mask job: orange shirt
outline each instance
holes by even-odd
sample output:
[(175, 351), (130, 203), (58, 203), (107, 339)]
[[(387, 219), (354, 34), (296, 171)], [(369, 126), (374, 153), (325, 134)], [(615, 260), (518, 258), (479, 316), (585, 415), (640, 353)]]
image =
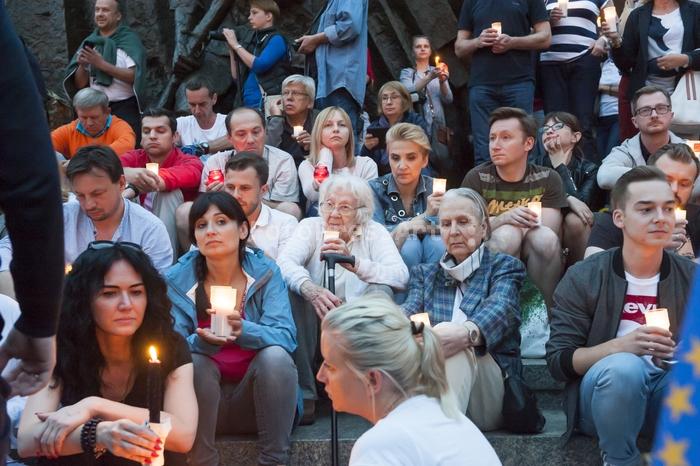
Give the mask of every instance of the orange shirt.
[(78, 121), (77, 119), (52, 131), (51, 136), (53, 146), (56, 151), (61, 153), (69, 160), (79, 148), (89, 145), (93, 145), (97, 144), (110, 146), (118, 156), (135, 148), (135, 133), (127, 122), (112, 114), (111, 126), (101, 135), (97, 137), (90, 137), (78, 131), (77, 128)]

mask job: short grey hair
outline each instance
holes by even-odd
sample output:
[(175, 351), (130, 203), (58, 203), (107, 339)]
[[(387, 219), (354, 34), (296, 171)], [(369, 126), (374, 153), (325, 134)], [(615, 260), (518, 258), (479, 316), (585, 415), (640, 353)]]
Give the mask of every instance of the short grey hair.
[(106, 110), (109, 106), (109, 100), (106, 94), (99, 90), (87, 87), (77, 92), (73, 98), (73, 105), (75, 109), (79, 108), (84, 109), (97, 107), (99, 106)]
[(315, 101), (316, 86), (314, 81), (312, 78), (298, 74), (293, 74), (284, 79), (281, 86), (282, 92), (289, 84), (299, 84), (303, 86), (311, 101)]
[(357, 200), (358, 208), (356, 212), (355, 223), (360, 226), (366, 225), (372, 218), (374, 211), (374, 197), (373, 192), (366, 180), (357, 176), (344, 174), (342, 175), (333, 175), (326, 179), (321, 185), (319, 193), (319, 211), (321, 206), (327, 199), (330, 195), (340, 191), (344, 191), (349, 193)]
[(490, 240), (491, 234), (491, 227), (489, 219), (487, 204), (483, 197), (476, 191), (470, 188), (463, 187), (449, 190), (443, 195), (443, 202), (448, 199), (463, 198), (467, 199), (475, 205), (476, 209), (476, 213), (480, 222), (485, 224), (486, 235), (485, 236), (484, 241)]

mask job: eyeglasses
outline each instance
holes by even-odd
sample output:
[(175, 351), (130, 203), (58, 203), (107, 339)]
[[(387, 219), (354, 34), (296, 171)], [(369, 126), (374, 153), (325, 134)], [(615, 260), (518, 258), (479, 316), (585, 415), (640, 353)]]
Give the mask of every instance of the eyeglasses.
[(304, 92), (292, 90), (287, 90), (282, 92), (282, 96), (285, 97), (290, 97), (290, 96), (294, 99), (296, 99), (302, 97), (308, 97), (309, 94), (308, 94)]
[(393, 100), (400, 100), (401, 98), (401, 96), (397, 94), (393, 94), (389, 95), (382, 95), (381, 98), (382, 102), (387, 102)]
[(671, 111), (671, 105), (664, 104), (660, 104), (653, 107), (643, 107), (636, 110), (635, 115), (637, 116), (648, 117), (652, 115), (652, 111), (656, 111), (657, 115), (665, 115)]
[(108, 249), (116, 247), (122, 247), (136, 251), (143, 252), (142, 247), (138, 244), (131, 242), (121, 241), (100, 240), (89, 243), (87, 249), (96, 251)]
[(352, 214), (361, 207), (352, 207), (348, 205), (344, 204), (340, 205), (336, 205), (328, 201), (320, 204), (320, 208), (321, 212), (325, 214), (329, 214), (336, 210), (343, 216), (348, 216)]
[(551, 125), (544, 125), (542, 128), (545, 133), (550, 131), (557, 131), (565, 127), (566, 126), (563, 122), (558, 122)]

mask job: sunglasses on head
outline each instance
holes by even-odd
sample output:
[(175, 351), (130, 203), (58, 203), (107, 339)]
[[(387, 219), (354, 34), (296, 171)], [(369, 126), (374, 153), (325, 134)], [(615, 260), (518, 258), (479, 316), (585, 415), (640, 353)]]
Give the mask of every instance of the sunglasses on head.
[(132, 242), (121, 241), (100, 240), (94, 241), (89, 244), (87, 249), (96, 251), (101, 250), (108, 249), (116, 247), (123, 247), (141, 252), (143, 251), (140, 245)]

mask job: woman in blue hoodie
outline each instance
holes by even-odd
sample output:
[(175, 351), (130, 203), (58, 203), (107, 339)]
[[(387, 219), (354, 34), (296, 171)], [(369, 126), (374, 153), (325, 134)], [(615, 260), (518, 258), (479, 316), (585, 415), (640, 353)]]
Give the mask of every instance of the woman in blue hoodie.
[[(276, 264), (260, 251), (245, 248), (250, 228), (242, 208), (232, 196), (223, 192), (209, 192), (201, 195), (193, 204), (189, 219), (190, 239), (199, 248), (183, 256), (166, 274), (176, 330), (187, 339), (194, 365), (194, 382), (200, 413), (197, 434), (189, 462), (202, 466), (219, 465), (219, 456), (215, 444), (215, 434), (259, 433), (259, 464), (286, 464), (289, 456), (290, 438), (295, 414), (297, 393), (297, 372), (290, 355), (296, 347), (296, 330), (292, 317), (286, 286)], [(227, 336), (216, 336), (211, 330), (210, 289), (214, 286), (231, 286), (237, 290), (236, 311), (227, 319), (231, 329)]]

